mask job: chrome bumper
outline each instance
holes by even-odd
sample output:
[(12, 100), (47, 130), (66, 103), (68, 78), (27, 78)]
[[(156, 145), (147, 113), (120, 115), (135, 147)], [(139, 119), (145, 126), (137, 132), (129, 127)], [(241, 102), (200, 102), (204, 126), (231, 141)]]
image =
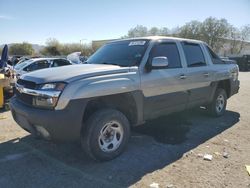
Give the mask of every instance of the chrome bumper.
[(46, 98), (50, 98), (59, 97), (59, 96), (61, 92), (62, 91), (57, 91), (41, 90), (37, 90), (25, 88), (23, 86), (16, 83), (16, 89), (21, 93), (27, 94), (29, 95), (42, 97)]

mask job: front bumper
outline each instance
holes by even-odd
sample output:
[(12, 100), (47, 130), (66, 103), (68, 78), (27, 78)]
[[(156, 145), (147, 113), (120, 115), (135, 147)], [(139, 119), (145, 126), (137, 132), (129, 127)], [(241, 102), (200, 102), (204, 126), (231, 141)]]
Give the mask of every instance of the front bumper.
[(55, 110), (39, 109), (25, 104), (20, 101), (15, 97), (13, 97), (10, 102), (10, 106), (13, 117), (16, 122), (24, 129), (32, 134), (37, 134), (41, 128), (46, 130), (49, 135), (49, 139), (57, 141), (76, 141), (80, 139), (80, 136), (84, 111), (87, 104), (87, 100), (71, 100), (64, 110)]

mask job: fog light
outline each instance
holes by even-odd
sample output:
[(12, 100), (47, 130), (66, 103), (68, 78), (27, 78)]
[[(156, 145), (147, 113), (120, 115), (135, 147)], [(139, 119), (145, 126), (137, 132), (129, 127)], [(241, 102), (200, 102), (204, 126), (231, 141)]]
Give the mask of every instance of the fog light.
[(43, 127), (41, 126), (35, 125), (35, 127), (37, 131), (41, 136), (47, 140), (50, 140), (50, 135), (48, 131)]
[(37, 96), (39, 97), (33, 97), (33, 105), (36, 106), (46, 108), (52, 108), (56, 106), (58, 99), (58, 97), (54, 97), (48, 98), (41, 97)]

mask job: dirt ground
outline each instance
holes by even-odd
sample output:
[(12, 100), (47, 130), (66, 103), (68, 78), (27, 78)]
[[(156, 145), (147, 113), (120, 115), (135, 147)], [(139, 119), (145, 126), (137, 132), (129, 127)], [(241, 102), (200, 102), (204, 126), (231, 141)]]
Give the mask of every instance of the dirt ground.
[[(250, 72), (240, 72), (240, 78), (241, 84), (240, 93), (230, 98), (225, 116), (218, 118), (209, 117), (204, 110), (200, 109), (180, 113), (152, 121), (134, 130), (128, 146), (124, 154), (112, 161), (101, 163), (94, 162), (88, 159), (77, 144), (56, 144), (40, 140), (35, 140), (26, 132), (19, 128), (12, 118), (10, 112), (0, 112), (0, 135), (0, 187), (91, 187), (151, 187), (185, 187), (231, 187), (233, 188), (250, 187), (250, 177), (246, 170), (245, 165), (250, 165)], [(204, 161), (202, 155), (209, 154), (213, 155), (212, 161)], [(227, 154), (227, 158), (223, 157), (223, 153)]]

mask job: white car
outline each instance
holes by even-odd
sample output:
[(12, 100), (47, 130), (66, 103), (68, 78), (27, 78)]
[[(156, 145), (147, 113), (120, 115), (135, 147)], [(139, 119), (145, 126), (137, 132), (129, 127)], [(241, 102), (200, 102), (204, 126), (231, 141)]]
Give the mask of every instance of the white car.
[(42, 69), (47, 68), (57, 67), (61, 66), (72, 65), (71, 61), (68, 60), (63, 58), (33, 58), (35, 59), (30, 59), (17, 64), (18, 65), (14, 66), (14, 71), (17, 78), (18, 78), (22, 75), (26, 73)]

